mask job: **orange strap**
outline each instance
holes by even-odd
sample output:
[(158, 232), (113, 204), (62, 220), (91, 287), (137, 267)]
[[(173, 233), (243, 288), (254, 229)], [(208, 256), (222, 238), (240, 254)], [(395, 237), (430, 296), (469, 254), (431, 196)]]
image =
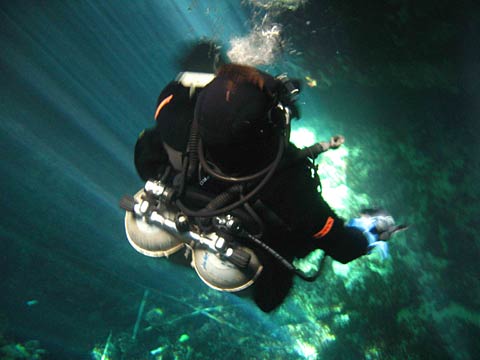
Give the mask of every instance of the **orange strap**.
[(333, 218), (329, 216), (326, 221), (325, 226), (324, 224), (323, 228), (313, 235), (313, 238), (318, 239), (319, 239), (325, 236), (330, 231), (333, 226), (334, 222), (334, 220)]
[(157, 120), (157, 118), (162, 108), (166, 105), (172, 100), (173, 96), (173, 94), (170, 95), (161, 101), (156, 110), (154, 118)]

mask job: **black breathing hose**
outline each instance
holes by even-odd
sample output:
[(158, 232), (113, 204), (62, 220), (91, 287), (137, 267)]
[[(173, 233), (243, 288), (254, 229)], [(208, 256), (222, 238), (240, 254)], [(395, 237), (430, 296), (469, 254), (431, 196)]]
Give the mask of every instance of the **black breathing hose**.
[(181, 197), (182, 196), (183, 196), (186, 186), (186, 179), (189, 166), (189, 160), (188, 156), (186, 157), (185, 157), (182, 168), (181, 177), (180, 187), (179, 188), (178, 193), (177, 195)]
[(178, 193), (180, 197), (184, 194), (186, 184), (193, 174), (198, 165), (198, 155), (199, 133), (198, 124), (195, 118), (194, 119), (191, 128), (186, 149), (186, 155), (183, 160), (181, 175), (181, 180)]
[(247, 201), (243, 206), (248, 214), (254, 221), (256, 224), (258, 228), (258, 233), (253, 236), (255, 236), (261, 238), (263, 235), (265, 231), (265, 226), (262, 220), (252, 207)]
[(303, 280), (310, 282), (312, 282), (316, 280), (322, 271), (326, 256), (323, 256), (318, 265), (318, 270), (314, 274), (309, 276), (302, 271), (296, 268), (293, 264), (288, 261), (281, 255), (274, 250), (259, 239), (252, 235), (247, 232), (242, 232), (242, 236), (247, 238), (260, 247), (265, 250), (291, 272), (298, 276)]
[(187, 151), (189, 163), (187, 171), (187, 179), (191, 178), (198, 166), (199, 158), (199, 147), (200, 143), (198, 123), (195, 117), (192, 123), (190, 134), (187, 146)]
[(214, 210), (225, 205), (226, 204), (232, 202), (238, 195), (243, 190), (243, 186), (239, 185), (236, 185), (231, 187), (224, 192), (218, 195), (208, 203), (205, 209), (210, 210)]
[[(230, 176), (216, 172), (208, 163), (206, 160), (203, 147), (203, 143), (201, 139), (199, 139), (198, 148), (198, 158), (203, 169), (211, 176), (221, 181), (235, 183), (246, 182), (255, 180), (268, 173), (268, 172), (274, 164), (274, 161), (268, 165), (268, 166), (261, 170), (256, 173), (249, 175), (241, 177), (236, 177)], [(281, 138), (280, 145), (284, 146)]]
[(280, 141), (279, 147), (276, 158), (268, 168), (269, 170), (265, 176), (252, 191), (247, 194), (239, 200), (231, 204), (220, 209), (212, 210), (205, 209), (196, 211), (192, 210), (188, 208), (179, 200), (175, 201), (177, 206), (184, 214), (188, 216), (199, 217), (211, 217), (221, 215), (234, 209), (244, 204), (254, 196), (258, 194), (259, 192), (272, 177), (279, 165), (283, 155), (284, 151), (284, 145)]

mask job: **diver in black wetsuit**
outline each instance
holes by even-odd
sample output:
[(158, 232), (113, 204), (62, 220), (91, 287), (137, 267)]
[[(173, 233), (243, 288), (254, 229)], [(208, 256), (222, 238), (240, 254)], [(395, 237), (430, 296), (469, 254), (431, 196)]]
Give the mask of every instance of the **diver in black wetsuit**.
[[(255, 242), (245, 241), (258, 257), (263, 269), (255, 282), (253, 297), (258, 306), (265, 311), (270, 311), (281, 304), (291, 287), (295, 272), (287, 264), (317, 249), (321, 249), (335, 260), (346, 263), (370, 252), (373, 247), (378, 247), (385, 255), (387, 250), (385, 240), (402, 227), (395, 226), (393, 219), (387, 213), (367, 212), (360, 218), (351, 220), (347, 225), (334, 212), (318, 192), (319, 180), (311, 159), (289, 142), (290, 117), (299, 117), (295, 102), (299, 89), (298, 84), (284, 77), (275, 78), (252, 67), (226, 63), (219, 69), (216, 75), (196, 74), (193, 80), (181, 77), (167, 85), (159, 96), (155, 114), (156, 126), (141, 133), (135, 148), (135, 165), (142, 179), (167, 179), (177, 190), (177, 204), (182, 213), (197, 218), (199, 226), (205, 230), (211, 228), (212, 218), (223, 208), (225, 213), (238, 210), (243, 212), (243, 224)], [(213, 201), (204, 209), (198, 210), (199, 206), (182, 198), (190, 189), (213, 195), (223, 194)]]

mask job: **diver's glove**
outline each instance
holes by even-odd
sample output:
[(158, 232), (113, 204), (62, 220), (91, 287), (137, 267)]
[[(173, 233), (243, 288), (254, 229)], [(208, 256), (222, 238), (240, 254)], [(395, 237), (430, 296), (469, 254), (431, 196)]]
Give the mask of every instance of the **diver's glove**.
[(346, 225), (348, 227), (353, 227), (361, 230), (369, 243), (367, 250), (369, 254), (373, 249), (378, 249), (383, 259), (388, 258), (388, 245), (386, 241), (396, 232), (407, 228), (407, 225), (395, 225), (395, 222), (392, 216), (384, 210), (378, 209), (367, 209), (360, 212), (361, 217), (350, 220)]

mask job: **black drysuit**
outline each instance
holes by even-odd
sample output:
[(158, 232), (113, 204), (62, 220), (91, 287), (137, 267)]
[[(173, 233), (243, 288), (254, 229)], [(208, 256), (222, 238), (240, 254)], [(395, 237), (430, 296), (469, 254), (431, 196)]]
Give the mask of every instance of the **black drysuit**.
[[(322, 249), (335, 260), (346, 263), (367, 253), (368, 242), (359, 229), (344, 227), (344, 221), (337, 217), (318, 191), (319, 180), (314, 175), (308, 159), (285, 166), (278, 170), (256, 198), (256, 208), (266, 224), (262, 240), (289, 261), (305, 256), (315, 249)], [(197, 93), (190, 96), (189, 89), (173, 81), (159, 95), (156, 117), (156, 125), (152, 128), (144, 131), (138, 139), (135, 150), (135, 164), (140, 176), (145, 180), (157, 177), (168, 164), (168, 157), (162, 144), (166, 143), (173, 149), (181, 152), (185, 151), (194, 114), (194, 110)], [(251, 246), (260, 258), (264, 268), (255, 285), (253, 298), (262, 310), (269, 311), (280, 305), (291, 287), (293, 274), (263, 250)], [(210, 180), (198, 186), (214, 192), (217, 184), (219, 194), (225, 187)], [(290, 143), (284, 154), (285, 163), (299, 151)]]

